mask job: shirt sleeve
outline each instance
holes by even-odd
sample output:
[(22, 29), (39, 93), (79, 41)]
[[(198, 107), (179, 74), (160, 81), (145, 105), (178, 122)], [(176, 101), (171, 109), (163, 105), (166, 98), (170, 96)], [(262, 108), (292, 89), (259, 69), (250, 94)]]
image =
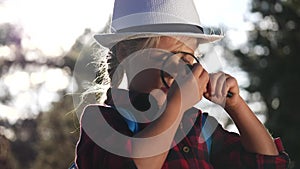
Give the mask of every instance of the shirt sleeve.
[[(102, 124), (97, 122), (96, 118), (99, 112), (100, 107), (96, 106), (92, 106), (86, 108), (81, 118), (80, 131), (80, 137), (76, 147), (76, 156), (75, 161), (77, 169), (103, 169), (101, 168), (110, 169), (124, 169), (122, 168), (131, 169), (136, 169), (134, 161), (130, 158), (117, 155), (110, 152), (98, 145), (95, 139), (104, 139), (109, 140), (111, 144), (121, 144), (111, 134), (107, 133), (104, 138), (103, 138), (104, 134), (97, 137), (97, 135), (92, 133), (94, 131), (95, 133), (106, 132), (102, 130)], [(110, 125), (122, 134), (131, 135), (130, 130), (129, 132), (128, 127), (124, 121), (114, 114), (114, 110), (109, 109), (105, 108), (101, 113), (105, 116), (105, 118)], [(89, 124), (88, 128), (83, 126)], [(130, 143), (126, 144), (130, 147)], [(93, 135), (91, 138), (89, 134), (90, 134)], [(87, 135), (87, 130), (89, 133)], [(90, 125), (94, 124), (94, 126)]]
[(273, 139), (277, 147), (279, 154), (275, 156), (265, 155), (247, 152), (243, 147), (241, 143), (240, 136), (236, 133), (226, 131), (228, 130), (223, 129), (221, 125), (219, 124), (212, 136), (212, 140), (211, 155), (210, 159), (213, 166), (217, 169), (259, 169), (284, 169), (288, 168), (289, 160), (289, 155), (285, 152), (281, 142), (280, 138)]

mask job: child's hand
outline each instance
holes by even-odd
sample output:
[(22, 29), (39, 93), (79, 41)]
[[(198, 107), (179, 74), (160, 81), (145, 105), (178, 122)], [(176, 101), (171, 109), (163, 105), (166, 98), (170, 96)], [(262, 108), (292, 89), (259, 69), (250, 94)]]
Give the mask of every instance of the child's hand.
[[(238, 84), (235, 78), (223, 72), (219, 72), (217, 73), (213, 73), (209, 75), (210, 78), (207, 87), (207, 91), (204, 95), (207, 99), (225, 108), (226, 107), (231, 107), (239, 103), (239, 89)], [(233, 95), (230, 97), (226, 97), (229, 92)]]
[(209, 75), (207, 71), (198, 63), (194, 64), (191, 72), (187, 74), (181, 75), (179, 74), (176, 78), (176, 83), (173, 82), (169, 90), (168, 95), (168, 101), (172, 100), (176, 100), (177, 104), (181, 104), (181, 109), (184, 111), (192, 107), (198, 102), (202, 99), (203, 95), (207, 90), (207, 86), (209, 79)]

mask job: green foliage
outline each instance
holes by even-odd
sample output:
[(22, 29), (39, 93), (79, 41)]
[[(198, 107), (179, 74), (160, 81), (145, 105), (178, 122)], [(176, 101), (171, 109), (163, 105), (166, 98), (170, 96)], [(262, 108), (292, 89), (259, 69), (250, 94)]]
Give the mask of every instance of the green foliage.
[[(69, 93), (68, 88), (53, 91), (60, 99), (54, 103), (43, 96), (41, 99), (50, 102), (51, 109), (46, 111), (41, 108), (40, 101), (31, 100), (31, 104), (19, 114), (33, 114), (29, 118), (21, 119), (14, 123), (10, 123), (6, 120), (0, 118), (0, 169), (19, 169), (24, 168), (39, 169), (68, 168), (74, 160), (76, 143), (79, 137), (79, 121), (74, 109), (73, 99)], [(31, 51), (22, 47), (21, 38), (21, 30), (17, 25), (7, 24), (2, 24), (0, 27), (0, 47), (9, 48), (10, 52), (7, 56), (0, 53), (0, 103), (7, 107), (11, 107), (19, 95), (27, 92), (37, 97), (45, 88), (45, 81), (39, 83), (35, 85), (31, 84), (29, 91), (20, 91), (20, 93), (11, 93), (9, 85), (4, 83), (2, 77), (10, 76), (17, 72), (22, 72), (30, 76), (50, 69), (61, 70), (71, 78), (75, 67), (75, 63), (83, 59), (83, 63), (78, 76), (83, 77), (92, 77), (95, 83), (102, 83), (101, 77), (105, 76), (99, 72), (103, 71), (94, 67), (99, 66), (104, 64), (93, 58), (94, 50), (98, 50), (99, 46), (93, 43), (90, 47), (86, 40), (91, 39), (93, 33), (90, 29), (86, 29), (83, 34), (76, 41), (69, 52), (63, 56), (57, 57), (46, 56), (38, 49)], [(39, 57), (34, 60), (27, 59), (28, 51), (35, 54)], [(85, 90), (79, 84), (77, 93)], [(34, 107), (37, 115), (31, 113), (30, 107)], [(101, 75), (95, 80), (96, 76), (96, 71)], [(84, 81), (88, 79), (75, 79)], [(80, 112), (81, 107), (76, 110)], [(56, 80), (55, 77), (51, 80)], [(90, 64), (92, 62), (96, 64)]]
[(0, 24), (0, 47), (2, 44), (2, 46), (14, 44), (19, 45), (21, 44), (21, 29), (19, 28), (15, 25), (8, 23), (2, 23), (4, 24)]
[[(66, 88), (56, 91), (52, 91), (61, 99), (56, 103), (51, 103), (54, 101), (44, 97), (35, 100), (31, 100), (28, 106), (18, 113), (29, 114), (28, 118), (18, 120), (12, 123), (0, 118), (0, 169), (13, 169), (30, 168), (34, 169), (47, 168), (67, 168), (74, 161), (75, 145), (79, 136), (79, 127), (77, 115), (73, 111), (74, 107), (72, 97), (65, 95), (70, 91)], [(20, 91), (12, 94), (10, 88), (9, 84), (3, 83), (4, 77), (11, 76), (16, 72), (22, 72), (30, 77), (31, 75), (52, 69), (53, 70), (61, 70), (70, 77), (74, 68), (75, 62), (82, 48), (82, 42), (75, 42), (80, 46), (76, 46), (70, 51), (72, 55), (58, 57), (51, 57), (43, 55), (39, 50), (29, 51), (29, 49), (24, 49), (21, 44), (21, 37), (18, 31), (18, 26), (10, 24), (0, 25), (0, 47), (8, 48), (10, 51), (9, 55), (3, 55), (0, 52), (0, 104), (11, 107), (18, 96), (27, 92), (36, 97), (44, 90), (46, 81), (36, 84), (31, 83), (29, 91)], [(50, 102), (52, 109), (46, 111), (42, 109), (39, 99)], [(38, 58), (34, 60), (28, 60), (26, 56), (28, 51), (37, 54)], [(32, 113), (31, 106), (37, 112), (37, 116)], [(7, 114), (12, 112), (3, 112)]]
[(72, 96), (66, 96), (59, 102), (54, 104), (52, 109), (50, 111), (42, 113), (35, 119), (20, 119), (14, 124), (5, 123), (2, 119), (0, 124), (6, 127), (13, 130), (14, 136), (9, 140), (4, 136), (0, 136), (0, 169), (14, 169), (29, 168), (34, 169), (47, 168), (51, 169), (56, 168), (67, 168), (74, 160), (75, 146), (79, 136), (79, 126), (78, 119), (74, 112)]
[[(252, 0), (252, 11), (258, 19), (253, 23), (254, 29), (249, 34), (249, 44), (234, 52), (241, 62), (242, 68), (248, 72), (252, 84), (246, 89), (251, 92), (260, 92), (268, 108), (268, 120), (266, 124), (273, 135), (281, 137), (287, 150), (293, 161), (291, 168), (300, 168), (300, 135), (296, 133), (300, 130), (300, 117), (298, 104), (300, 92), (299, 86), (300, 86), (299, 72), (300, 59), (299, 55), (300, 33), (299, 27), (300, 21), (300, 1), (296, 0), (284, 0), (275, 2), (271, 0)], [(73, 105), (71, 97), (65, 96), (67, 90), (58, 91), (59, 96), (63, 96), (59, 102), (53, 104), (52, 109), (46, 112), (42, 112), (39, 108), (40, 115), (31, 119), (20, 119), (16, 124), (10, 124), (0, 119), (0, 135), (5, 130), (9, 130), (13, 131), (13, 135), (8, 140), (5, 136), (0, 136), (0, 168), (6, 169), (33, 168), (31, 169), (50, 168), (67, 168), (74, 159), (75, 144), (78, 138), (79, 126), (77, 118), (73, 112)], [(83, 35), (78, 38), (71, 50), (67, 55), (55, 59), (41, 55), (40, 51), (34, 52), (42, 59), (32, 60), (26, 60), (26, 52), (21, 45), (21, 30), (18, 26), (9, 24), (2, 24), (0, 27), (0, 47), (6, 46), (11, 48), (14, 55), (13, 59), (0, 58), (0, 77), (13, 72), (15, 67), (19, 67), (25, 72), (29, 72), (28, 67), (40, 68), (39, 67), (66, 69), (71, 73), (74, 69), (75, 61), (83, 50), (85, 37), (90, 37), (91, 31), (87, 29)], [(1, 85), (0, 88), (0, 102), (5, 105), (9, 105), (14, 98), (7, 90), (10, 87)], [(99, 69), (95, 83), (103, 83), (104, 75)], [(94, 68), (90, 68), (89, 71), (82, 71), (81, 77), (85, 77), (96, 72), (88, 72)], [(91, 59), (92, 52), (88, 50), (82, 53)], [(42, 84), (33, 89), (33, 91), (39, 91)], [(87, 62), (93, 62), (96, 61), (92, 59)], [(28, 113), (26, 109), (23, 113)]]
[(16, 161), (13, 156), (11, 152), (10, 144), (9, 140), (5, 137), (0, 135), (0, 168), (3, 169), (12, 169), (16, 168)]
[(79, 136), (79, 127), (78, 120), (74, 112), (73, 104), (71, 96), (65, 96), (61, 102), (55, 103), (53, 109), (49, 112), (43, 114), (37, 118), (38, 125), (37, 129), (39, 134), (39, 140), (36, 145), (37, 155), (36, 159), (31, 168), (34, 169), (38, 169), (42, 168), (46, 169), (61, 168), (67, 168), (74, 160), (75, 148), (77, 140)]
[(299, 56), (300, 50), (299, 46), (300, 42), (300, 5), (299, 1), (288, 0), (284, 1), (277, 1), (267, 0), (263, 1), (259, 0), (252, 0), (252, 11), (258, 19), (254, 24), (254, 29), (249, 32), (249, 41), (247, 45), (234, 53), (240, 59), (242, 68), (249, 72), (251, 83), (247, 90), (252, 92), (259, 91), (261, 94), (268, 108), (268, 119), (266, 125), (274, 136), (280, 136), (282, 139), (286, 148), (292, 159), (292, 163), (291, 168), (300, 168), (300, 135), (297, 134), (300, 128), (299, 100), (300, 90), (300, 68), (299, 70), (300, 60)]
[(38, 141), (37, 124), (38, 126), (37, 121), (34, 120), (36, 119), (26, 119), (22, 120), (20, 119), (11, 127), (14, 131), (15, 137), (11, 143), (11, 150), (14, 157), (17, 161), (17, 166), (23, 168), (21, 167), (29, 168), (31, 164), (32, 161), (36, 159), (37, 153), (37, 149), (36, 151), (35, 146)]

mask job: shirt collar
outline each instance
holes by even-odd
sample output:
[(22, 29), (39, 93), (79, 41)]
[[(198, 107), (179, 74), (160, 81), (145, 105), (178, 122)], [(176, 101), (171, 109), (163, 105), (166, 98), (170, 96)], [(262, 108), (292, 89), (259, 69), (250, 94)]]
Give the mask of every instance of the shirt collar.
[[(147, 93), (143, 93), (131, 90), (120, 89), (116, 88), (110, 88), (107, 92), (107, 99), (104, 104), (114, 107), (120, 107), (124, 108), (133, 113), (134, 116), (140, 116), (137, 118), (141, 118), (145, 120), (150, 122), (157, 117), (160, 113), (159, 111), (160, 111), (156, 101), (154, 97), (151, 95)], [(189, 119), (190, 118), (194, 119), (198, 117), (199, 113), (200, 115), (202, 111), (195, 108), (192, 108), (184, 114), (184, 117)], [(150, 111), (153, 113), (137, 113), (136, 109), (137, 110), (141, 112), (147, 111), (150, 108), (155, 111)]]
[[(110, 88), (107, 92), (107, 98), (105, 102), (105, 104), (113, 107), (121, 107), (126, 109), (130, 111), (136, 116), (136, 115), (140, 116), (144, 116), (143, 119), (145, 118), (150, 120), (151, 119), (156, 118), (153, 116), (156, 116), (159, 109), (157, 103), (157, 102), (153, 96), (148, 93), (143, 93), (132, 90), (128, 90), (115, 88)], [(143, 112), (149, 110), (150, 108), (155, 111), (150, 111), (153, 113), (134, 113), (137, 111)]]

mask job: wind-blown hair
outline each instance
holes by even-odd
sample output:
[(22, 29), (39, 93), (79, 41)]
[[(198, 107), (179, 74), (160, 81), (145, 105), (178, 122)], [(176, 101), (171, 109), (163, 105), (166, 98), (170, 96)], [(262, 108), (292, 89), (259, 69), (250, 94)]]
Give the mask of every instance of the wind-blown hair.
[[(95, 94), (98, 102), (102, 103), (110, 95), (107, 91), (108, 88), (118, 88), (123, 80), (125, 72), (125, 69), (118, 66), (121, 66), (117, 55), (121, 53), (122, 57), (124, 58), (135, 52), (139, 50), (150, 48), (156, 48), (160, 42), (162, 36), (153, 37), (136, 39), (124, 40), (119, 42), (115, 45), (109, 50), (106, 48), (100, 46), (98, 49), (94, 49), (93, 58), (94, 56), (96, 71), (96, 76), (94, 81), (90, 87), (86, 90), (85, 94)], [(187, 37), (177, 36), (173, 40), (185, 42), (193, 38)], [(113, 85), (112, 82), (116, 82)]]

